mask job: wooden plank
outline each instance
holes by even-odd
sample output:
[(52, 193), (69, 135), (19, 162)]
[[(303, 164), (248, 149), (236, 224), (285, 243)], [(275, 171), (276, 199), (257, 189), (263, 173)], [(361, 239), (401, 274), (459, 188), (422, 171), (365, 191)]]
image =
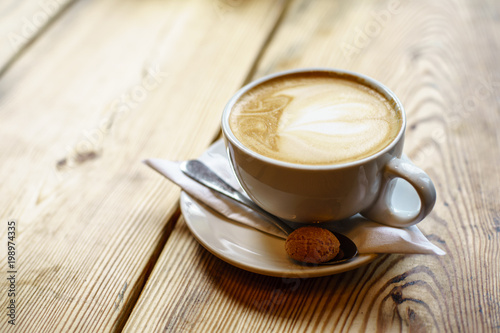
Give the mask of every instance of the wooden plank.
[[(261, 1), (242, 4), (238, 10), (202, 0), (144, 1), (101, 0), (78, 2), (18, 60), (0, 80), (0, 154), (2, 162), (0, 169), (0, 204), (2, 208), (0, 238), (6, 241), (8, 220), (17, 220), (17, 319), (15, 328), (4, 320), (0, 321), (0, 331), (37, 332), (103, 332), (121, 329), (176, 219), (179, 190), (142, 164), (141, 160), (150, 157), (184, 159), (199, 155), (218, 133), (218, 123), (224, 104), (243, 81), (282, 10), (282, 3)], [(0, 306), (5, 309), (10, 298), (4, 292), (0, 296)], [(0, 259), (6, 263), (6, 246), (1, 246)], [(7, 291), (8, 281), (2, 278), (1, 289)]]
[(500, 6), (496, 1), (445, 1), (315, 1), (304, 0), (293, 2), (257, 66), (253, 78), (284, 69), (313, 66), (339, 67), (358, 71), (378, 79), (395, 91), (405, 105), (408, 118), (405, 152), (430, 174), (437, 186), (438, 198), (434, 211), (419, 226), (429, 239), (448, 252), (444, 257), (421, 255), (387, 255), (362, 268), (335, 276), (313, 279), (285, 279), (265, 277), (237, 269), (212, 256), (193, 240), (182, 219), (177, 224), (125, 328), (126, 332), (147, 331), (311, 332), (334, 331), (423, 331), (428, 332), (495, 331), (500, 325), (499, 287), (499, 184), (498, 166), (500, 159), (498, 128), (500, 124), (498, 109), (500, 73), (495, 61), (500, 48), (498, 21)]
[(32, 1), (4, 0), (0, 5), (0, 75), (4, 72), (11, 63), (22, 53), (25, 48), (43, 32), (62, 13), (75, 1), (73, 0), (48, 0)]

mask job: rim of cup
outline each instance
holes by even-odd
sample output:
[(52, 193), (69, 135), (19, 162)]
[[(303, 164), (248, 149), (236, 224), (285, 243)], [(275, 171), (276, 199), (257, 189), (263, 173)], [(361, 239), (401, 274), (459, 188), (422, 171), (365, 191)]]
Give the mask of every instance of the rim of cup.
[[(256, 80), (249, 83), (238, 90), (228, 102), (223, 111), (221, 125), (223, 133), (226, 139), (249, 155), (257, 159), (265, 162), (283, 167), (308, 170), (316, 170), (337, 169), (360, 165), (377, 158), (391, 150), (400, 140), (404, 134), (406, 126), (406, 117), (404, 109), (401, 102), (394, 93), (387, 87), (378, 81), (363, 74), (347, 70), (334, 68), (316, 67), (310, 67), (283, 71), (264, 76)], [(271, 79), (282, 77), (292, 74), (302, 73), (317, 72), (331, 73), (338, 76), (350, 77), (380, 93), (388, 100), (393, 103), (395, 109), (400, 113), (401, 119), (401, 125), (397, 135), (387, 146), (374, 154), (358, 160), (344, 163), (314, 165), (302, 164), (283, 161), (265, 156), (255, 152), (244, 145), (237, 139), (231, 130), (229, 123), (229, 116), (234, 105), (247, 91)]]

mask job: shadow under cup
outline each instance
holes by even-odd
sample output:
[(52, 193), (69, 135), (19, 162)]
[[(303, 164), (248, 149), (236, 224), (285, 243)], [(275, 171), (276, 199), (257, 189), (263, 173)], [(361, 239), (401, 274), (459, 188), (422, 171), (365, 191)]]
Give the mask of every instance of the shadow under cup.
[[(429, 213), (435, 203), (435, 189), (429, 177), (408, 160), (401, 159), (403, 148), (406, 120), (403, 107), (395, 95), (387, 88), (371, 78), (349, 71), (325, 68), (311, 68), (281, 72), (261, 78), (245, 86), (234, 95), (225, 107), (222, 118), (222, 129), (230, 163), (241, 186), (253, 201), (263, 209), (283, 219), (296, 222), (313, 223), (345, 219), (359, 213), (372, 220), (393, 226), (404, 227), (417, 223)], [(276, 78), (285, 78), (298, 73), (324, 73), (357, 82), (369, 87), (383, 95), (401, 116), (401, 127), (395, 138), (386, 147), (370, 156), (349, 163), (325, 165), (311, 165), (291, 163), (267, 157), (257, 153), (242, 144), (231, 131), (229, 119), (233, 107), (246, 92), (263, 83)], [(417, 192), (421, 202), (419, 209), (403, 213), (392, 206), (391, 201), (393, 186), (392, 180), (399, 177), (411, 183)]]

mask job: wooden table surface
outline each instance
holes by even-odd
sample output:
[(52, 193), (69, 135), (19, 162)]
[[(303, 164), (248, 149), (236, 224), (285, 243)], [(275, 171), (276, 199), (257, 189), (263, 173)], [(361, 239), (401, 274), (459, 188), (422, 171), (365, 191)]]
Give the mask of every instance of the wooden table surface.
[[(1, 332), (368, 332), (500, 332), (500, 66), (500, 3), (496, 0), (376, 0), (281, 0), (54, 0), (34, 1), (4, 0), (0, 6), (0, 180)], [(311, 66), (338, 67), (363, 73), (388, 85), (402, 100), (408, 117), (405, 153), (431, 176), (439, 194), (434, 210), (418, 227), (430, 240), (448, 253), (444, 256), (422, 255), (382, 255), (372, 263), (346, 273), (313, 279), (268, 277), (238, 269), (211, 255), (190, 234), (179, 208), (180, 189), (140, 162), (150, 157), (178, 160), (198, 157), (219, 134), (219, 121), (224, 104), (242, 84), (276, 71)], [(14, 266), (8, 267), (9, 222), (15, 222)], [(10, 322), (8, 305), (15, 299), (15, 326)]]

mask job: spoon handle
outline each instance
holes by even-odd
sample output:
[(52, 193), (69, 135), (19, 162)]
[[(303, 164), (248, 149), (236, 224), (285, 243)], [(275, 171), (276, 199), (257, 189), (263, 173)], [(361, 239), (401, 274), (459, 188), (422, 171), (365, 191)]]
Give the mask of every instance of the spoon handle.
[(264, 210), (239, 192), (217, 175), (207, 166), (199, 160), (189, 160), (181, 163), (180, 167), (181, 171), (194, 180), (211, 189), (226, 196), (231, 199), (252, 209), (264, 217), (287, 235), (288, 235), (294, 230), (280, 219)]

